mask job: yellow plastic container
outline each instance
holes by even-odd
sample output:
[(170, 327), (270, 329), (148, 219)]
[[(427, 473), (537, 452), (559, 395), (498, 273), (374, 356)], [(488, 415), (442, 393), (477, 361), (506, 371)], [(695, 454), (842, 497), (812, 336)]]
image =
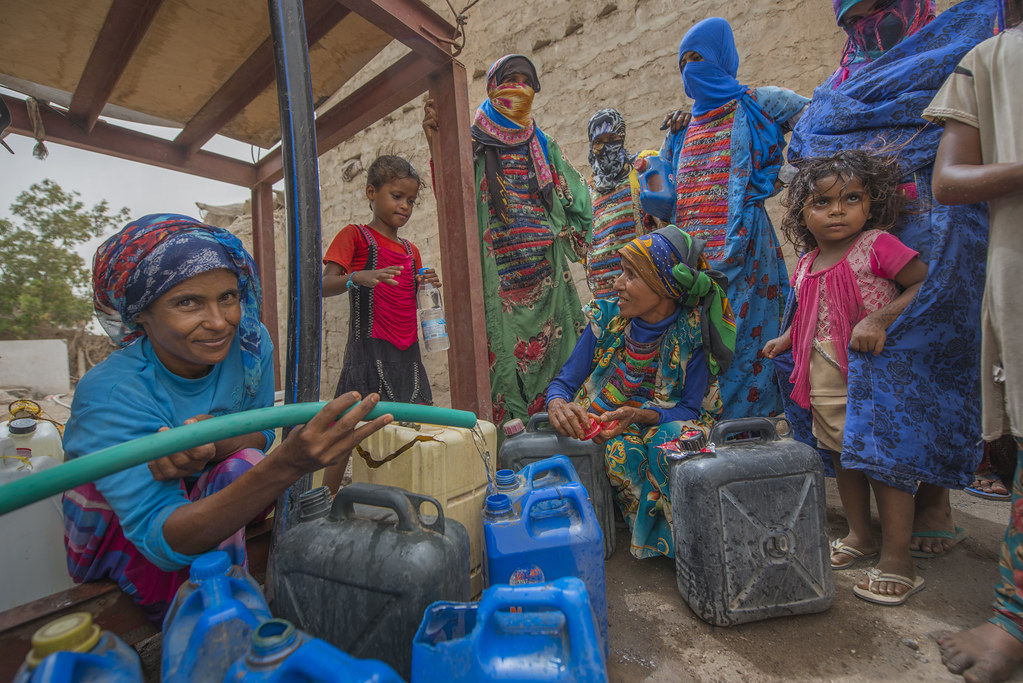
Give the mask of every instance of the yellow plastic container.
[(353, 454), (352, 481), (390, 485), (435, 498), (441, 503), (445, 517), (458, 520), (469, 533), (471, 562), (470, 587), (474, 598), (481, 594), (483, 588), (482, 555), (484, 539), (480, 513), (487, 493), (488, 480), (481, 450), (489, 451), (491, 467), (496, 467), (497, 444), (496, 429), (492, 423), (481, 421), (477, 423), (476, 433), (482, 432), (482, 440), (467, 429), (418, 424), (418, 429), (403, 425), (391, 424), (364, 440), (360, 446), (375, 460), (382, 460), (419, 436), (433, 437), (433, 441), (418, 441), (396, 458), (374, 469), (367, 466), (363, 458)]

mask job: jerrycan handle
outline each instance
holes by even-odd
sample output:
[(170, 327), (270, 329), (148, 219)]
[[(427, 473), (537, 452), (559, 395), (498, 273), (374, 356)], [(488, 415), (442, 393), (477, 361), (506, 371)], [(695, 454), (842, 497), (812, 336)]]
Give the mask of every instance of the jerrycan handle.
[(754, 441), (759, 441), (764, 443), (775, 441), (779, 439), (775, 425), (770, 419), (762, 417), (749, 417), (718, 422), (710, 431), (708, 441), (719, 447), (724, 446), (728, 436), (746, 432), (758, 432), (758, 438), (744, 439), (736, 443), (746, 443)]
[[(556, 431), (550, 424), (549, 416), (547, 412), (539, 412), (530, 416), (525, 430), (527, 432), (550, 431)], [(546, 429), (542, 428), (546, 425)]]
[(584, 487), (580, 484), (573, 483), (565, 485), (551, 487), (535, 490), (528, 494), (522, 502), (521, 519), (526, 521), (527, 528), (531, 536), (533, 531), (530, 516), (533, 508), (540, 503), (552, 500), (564, 500), (575, 507), (580, 516), (585, 516), (582, 502), (587, 500), (587, 495)]
[(598, 641), (588, 593), (584, 582), (576, 577), (563, 577), (546, 584), (524, 584), (515, 586), (499, 585), (488, 588), (484, 593), (480, 603), (477, 621), (484, 629), (491, 630), (496, 614), (503, 609), (514, 608), (517, 617), (527, 619), (529, 613), (521, 608), (546, 608), (559, 610), (565, 617), (568, 634), (570, 657), (574, 663), (583, 663), (596, 657), (602, 665), (601, 649), (592, 645)]
[[(396, 487), (360, 482), (356, 482), (342, 488), (335, 498), (331, 513), (332, 518), (339, 520), (355, 518), (354, 505), (357, 503), (377, 507), (388, 508), (394, 511), (398, 518), (397, 529), (405, 531), (414, 531), (424, 527), (444, 535), (445, 526), (443, 510), (439, 502), (430, 497), (408, 492)], [(437, 510), (437, 518), (431, 523), (425, 523), (419, 512), (423, 502), (430, 502)]]
[(570, 459), (566, 455), (557, 454), (546, 459), (535, 461), (523, 469), (529, 471), (529, 475), (530, 483), (541, 475), (549, 472), (556, 471), (560, 472), (569, 481), (575, 483), (581, 483), (577, 473)]

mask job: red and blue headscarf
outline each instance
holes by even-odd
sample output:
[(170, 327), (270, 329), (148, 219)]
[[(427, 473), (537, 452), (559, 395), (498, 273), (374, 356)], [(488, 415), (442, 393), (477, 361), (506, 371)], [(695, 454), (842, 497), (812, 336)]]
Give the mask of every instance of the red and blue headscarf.
[(245, 373), (245, 388), (250, 395), (255, 395), (260, 383), (260, 321), (261, 291), (254, 261), (235, 235), (221, 228), (204, 224), (187, 216), (172, 214), (150, 214), (127, 225), (98, 248), (93, 260), (94, 305), (97, 317), (107, 334), (120, 346), (126, 346), (145, 334), (141, 326), (135, 322), (137, 316), (169, 289), (196, 275), (222, 267), (237, 274), (241, 316), (238, 332)]
[(846, 71), (842, 79), (854, 73), (867, 63), (876, 59), (906, 38), (916, 33), (936, 17), (934, 0), (889, 0), (879, 3), (870, 14), (851, 22), (844, 19), (847, 11), (863, 0), (832, 0), (837, 22), (849, 36), (842, 55), (841, 65)]
[(488, 99), (481, 103), (476, 112), (470, 133), (475, 144), (475, 154), (482, 154), (484, 158), (490, 205), (499, 220), (506, 224), (510, 223), (506, 191), (498, 154), (499, 149), (526, 145), (535, 173), (530, 174), (530, 186), (548, 211), (553, 207), (554, 195), (554, 181), (549, 162), (547, 137), (530, 117), (529, 125), (520, 125), (500, 112), (491, 99), (496, 96), (505, 73), (524, 72), (528, 74), (531, 82), (527, 84), (535, 93), (541, 90), (535, 67), (529, 59), (523, 55), (513, 54), (504, 56), (492, 65), (487, 76), (487, 87)]

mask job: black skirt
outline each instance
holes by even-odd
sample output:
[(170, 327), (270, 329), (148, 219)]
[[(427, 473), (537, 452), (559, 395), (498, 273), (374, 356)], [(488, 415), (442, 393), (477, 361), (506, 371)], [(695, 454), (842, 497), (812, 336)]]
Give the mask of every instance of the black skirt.
[(403, 351), (386, 340), (374, 339), (355, 339), (349, 338), (345, 353), (344, 362), (335, 397), (349, 391), (357, 391), (364, 397), (371, 393), (378, 393), (383, 401), (432, 405), (432, 393), (422, 360), (418, 341)]

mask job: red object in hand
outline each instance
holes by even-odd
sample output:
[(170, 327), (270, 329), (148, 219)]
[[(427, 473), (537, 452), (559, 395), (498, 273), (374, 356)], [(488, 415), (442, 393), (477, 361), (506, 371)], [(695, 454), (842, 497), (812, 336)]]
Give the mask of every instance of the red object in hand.
[(602, 422), (599, 418), (594, 416), (590, 418), (590, 427), (581, 440), (590, 440), (606, 428), (614, 428), (617, 424), (617, 419), (606, 423)]
[(633, 166), (638, 173), (644, 173), (649, 165), (649, 163), (646, 158), (638, 158), (634, 161)]

